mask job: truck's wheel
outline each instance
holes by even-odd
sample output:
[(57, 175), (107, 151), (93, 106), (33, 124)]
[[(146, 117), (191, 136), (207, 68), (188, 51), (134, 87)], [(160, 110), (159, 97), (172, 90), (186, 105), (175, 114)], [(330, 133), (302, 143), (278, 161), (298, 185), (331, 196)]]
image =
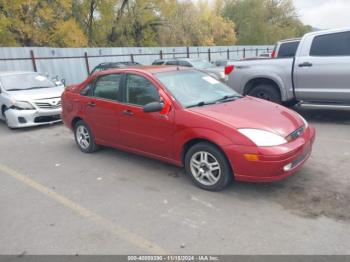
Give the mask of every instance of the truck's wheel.
[(280, 104), (282, 103), (280, 93), (275, 86), (266, 84), (262, 84), (252, 88), (248, 93), (248, 95), (263, 99)]
[(285, 107), (292, 107), (296, 105), (297, 103), (298, 105), (298, 101), (293, 99), (293, 100), (286, 101), (282, 103)]

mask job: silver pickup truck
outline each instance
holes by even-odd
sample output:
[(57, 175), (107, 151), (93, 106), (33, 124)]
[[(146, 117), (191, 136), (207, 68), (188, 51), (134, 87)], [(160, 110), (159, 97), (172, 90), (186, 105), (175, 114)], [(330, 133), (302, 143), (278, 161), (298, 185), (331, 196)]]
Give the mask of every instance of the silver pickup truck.
[(257, 60), (242, 61), (232, 62), (225, 67), (225, 73), (227, 76), (227, 84), (232, 88), (242, 94), (258, 97), (278, 103), (282, 103), (290, 105), (300, 102), (322, 105), (350, 106), (350, 29), (339, 29), (314, 32), (306, 34), (301, 40), (296, 53), (295, 57), (289, 58)]

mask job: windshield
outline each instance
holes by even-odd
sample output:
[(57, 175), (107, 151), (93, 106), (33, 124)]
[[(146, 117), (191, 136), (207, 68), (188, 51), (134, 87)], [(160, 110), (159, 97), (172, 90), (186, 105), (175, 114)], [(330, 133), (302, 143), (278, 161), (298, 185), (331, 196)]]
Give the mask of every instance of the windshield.
[(230, 88), (212, 77), (206, 74), (199, 71), (193, 70), (187, 70), (185, 71), (176, 71), (161, 73), (156, 74), (156, 76), (172, 94), (177, 101), (183, 106), (185, 107), (202, 106), (206, 104), (210, 104), (228, 101), (241, 96)]
[(192, 60), (191, 63), (193, 66), (194, 67), (199, 69), (203, 69), (216, 67), (216, 66), (205, 60)]
[(33, 89), (55, 87), (55, 85), (52, 81), (41, 75), (36, 73), (24, 73), (22, 74), (4, 75), (0, 77), (1, 83), (4, 89), (8, 91), (17, 91)]

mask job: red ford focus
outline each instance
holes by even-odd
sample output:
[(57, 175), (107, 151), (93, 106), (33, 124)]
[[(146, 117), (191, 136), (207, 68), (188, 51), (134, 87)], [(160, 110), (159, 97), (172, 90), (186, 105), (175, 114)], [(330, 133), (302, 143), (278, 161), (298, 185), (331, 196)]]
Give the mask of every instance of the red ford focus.
[(81, 151), (88, 153), (93, 152), (101, 145), (112, 147), (144, 155), (185, 167), (186, 172), (199, 187), (209, 190), (221, 190), (234, 179), (239, 181), (268, 182), (280, 180), (294, 173), (301, 168), (310, 155), (315, 136), (315, 130), (297, 113), (274, 103), (251, 97), (243, 97), (225, 85), (205, 73), (190, 69), (164, 67), (140, 67), (103, 71), (91, 76), (81, 84), (68, 87), (62, 96), (62, 117), (65, 124), (74, 131), (76, 142)]

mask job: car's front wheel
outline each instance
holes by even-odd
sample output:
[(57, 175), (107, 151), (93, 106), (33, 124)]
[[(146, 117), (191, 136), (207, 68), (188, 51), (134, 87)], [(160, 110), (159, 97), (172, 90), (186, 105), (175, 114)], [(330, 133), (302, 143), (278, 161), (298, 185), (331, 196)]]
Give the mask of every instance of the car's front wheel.
[(219, 191), (223, 189), (231, 183), (233, 175), (229, 164), (227, 160), (225, 155), (215, 146), (209, 143), (203, 142), (195, 145), (190, 148), (186, 154), (185, 159), (185, 168), (186, 172), (191, 178), (196, 185), (204, 189), (212, 191)]
[(81, 151), (85, 153), (90, 153), (94, 152), (98, 150), (98, 146), (95, 142), (94, 137), (88, 125), (82, 120), (81, 120), (76, 123), (74, 128), (75, 138), (76, 143)]
[(9, 124), (8, 118), (6, 112), (7, 108), (3, 108), (2, 111), (3, 119), (5, 123), (9, 129), (13, 129)]

